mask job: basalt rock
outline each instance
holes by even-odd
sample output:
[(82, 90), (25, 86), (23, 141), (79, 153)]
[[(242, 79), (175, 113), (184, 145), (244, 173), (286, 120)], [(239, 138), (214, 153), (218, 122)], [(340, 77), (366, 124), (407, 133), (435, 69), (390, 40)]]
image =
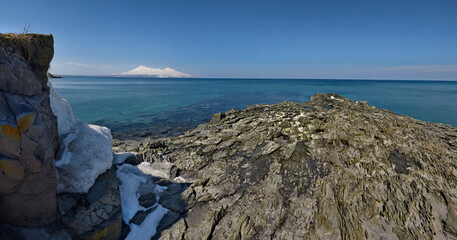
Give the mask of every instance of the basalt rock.
[(195, 129), (175, 138), (157, 140), (143, 145), (142, 149), (144, 161), (170, 163), (175, 167), (176, 175), (192, 183), (181, 195), (185, 203), (172, 219), (165, 219), (167, 227), (160, 229), (155, 239), (457, 239), (457, 129), (447, 125), (429, 123), (370, 106), (366, 103), (355, 102), (334, 94), (320, 94), (312, 97), (310, 102), (301, 103), (285, 102), (273, 105), (256, 105), (241, 111), (233, 110), (215, 117), (211, 123), (201, 125)]
[(28, 34), (21, 35), (7, 34), (0, 34), (0, 222), (20, 226), (36, 226), (51, 222), (56, 219), (56, 178), (54, 164), (54, 157), (58, 146), (56, 118), (53, 114), (50, 105), (47, 71), (53, 55), (53, 39), (52, 35)]

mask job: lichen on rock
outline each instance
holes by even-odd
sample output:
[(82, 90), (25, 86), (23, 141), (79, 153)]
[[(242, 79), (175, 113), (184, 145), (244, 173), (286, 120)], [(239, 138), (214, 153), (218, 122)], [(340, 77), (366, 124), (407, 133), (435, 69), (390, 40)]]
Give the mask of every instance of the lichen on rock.
[(47, 85), (47, 71), (53, 55), (53, 39), (52, 35), (30, 34), (19, 35), (11, 34), (0, 34), (0, 222), (21, 226), (33, 226), (45, 224), (56, 219), (56, 178), (54, 164), (54, 156), (58, 146), (57, 135), (56, 119), (53, 115), (49, 102), (49, 89)]

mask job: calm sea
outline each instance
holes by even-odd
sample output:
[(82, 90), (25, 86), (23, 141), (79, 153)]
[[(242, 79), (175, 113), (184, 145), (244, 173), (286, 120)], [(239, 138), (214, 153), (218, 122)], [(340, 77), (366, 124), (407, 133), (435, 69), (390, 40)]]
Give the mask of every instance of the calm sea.
[(310, 97), (316, 93), (337, 93), (353, 100), (366, 100), (372, 105), (427, 121), (445, 123), (450, 124), (457, 127), (457, 82), (445, 81), (406, 81), (340, 80), (258, 79), (158, 79), (67, 76), (61, 79), (52, 79), (55, 90), (69, 101), (76, 116), (83, 121), (90, 123), (107, 126), (115, 133), (127, 134), (143, 132), (150, 132), (152, 136), (169, 135), (174, 135), (210, 120), (212, 114), (232, 109), (242, 109), (250, 105), (263, 103), (272, 104), (284, 101), (294, 101), (299, 102), (308, 101)]

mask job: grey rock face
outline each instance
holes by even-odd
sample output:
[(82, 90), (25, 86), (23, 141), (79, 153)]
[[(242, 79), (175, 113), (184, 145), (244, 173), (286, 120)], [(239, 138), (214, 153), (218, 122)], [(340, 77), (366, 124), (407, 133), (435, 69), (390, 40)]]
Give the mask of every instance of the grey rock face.
[[(322, 94), (312, 97), (310, 102), (302, 103), (286, 102), (274, 105), (255, 105), (244, 110), (226, 112), (224, 118), (218, 118), (178, 137), (154, 141), (142, 146), (144, 161), (171, 163), (176, 167), (176, 173), (192, 184), (180, 195), (185, 205), (183, 211), (177, 209), (167, 219), (162, 219), (167, 226), (155, 237), (161, 239), (428, 239), (457, 239), (457, 130), (447, 125), (427, 123), (370, 106), (366, 103), (357, 103), (333, 94)], [(166, 196), (159, 200), (166, 206)]]
[(55, 220), (56, 214), (56, 180), (54, 164), (54, 158), (57, 147), (57, 124), (49, 103), (49, 90), (47, 86), (47, 77), (46, 73), (53, 55), (53, 39), (51, 35), (28, 34), (22, 35), (0, 34), (0, 222), (21, 226), (35, 226), (44, 224)]
[(58, 201), (59, 211), (62, 218), (62, 222), (72, 233), (75, 237), (83, 239), (119, 239), (121, 233), (122, 221), (122, 215), (121, 202), (119, 190), (119, 182), (114, 172), (114, 169), (111, 169), (98, 177), (95, 183), (90, 189), (87, 194), (68, 193), (58, 194)]

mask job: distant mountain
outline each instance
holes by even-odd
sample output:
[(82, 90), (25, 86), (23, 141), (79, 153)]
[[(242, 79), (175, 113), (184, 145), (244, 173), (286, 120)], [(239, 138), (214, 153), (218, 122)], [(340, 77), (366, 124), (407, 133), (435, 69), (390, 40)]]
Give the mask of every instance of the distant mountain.
[(182, 78), (191, 77), (191, 75), (177, 71), (171, 68), (166, 68), (162, 69), (156, 68), (151, 68), (142, 65), (138, 67), (129, 71), (121, 73), (120, 75), (123, 76), (135, 76), (165, 78)]

